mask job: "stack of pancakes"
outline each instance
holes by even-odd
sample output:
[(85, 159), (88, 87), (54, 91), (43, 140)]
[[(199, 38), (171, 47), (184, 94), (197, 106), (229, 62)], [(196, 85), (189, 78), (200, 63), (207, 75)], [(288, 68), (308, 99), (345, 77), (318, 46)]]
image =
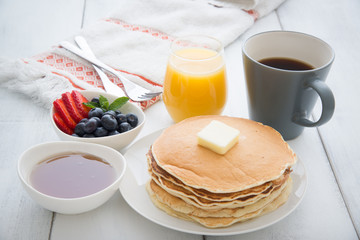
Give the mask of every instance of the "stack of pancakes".
[[(147, 155), (148, 167), (151, 178), (147, 185), (147, 190), (153, 203), (159, 208), (171, 215), (183, 219), (197, 222), (209, 228), (224, 227), (259, 216), (276, 209), (281, 205), (286, 202), (291, 191), (292, 181), (290, 175), (292, 166), (296, 161), (296, 156), (278, 132), (272, 128), (250, 120), (223, 116), (201, 116), (187, 119), (168, 128), (160, 135), (152, 145)], [(197, 133), (213, 120), (218, 120), (240, 131), (239, 142), (224, 155), (220, 155), (197, 144)]]

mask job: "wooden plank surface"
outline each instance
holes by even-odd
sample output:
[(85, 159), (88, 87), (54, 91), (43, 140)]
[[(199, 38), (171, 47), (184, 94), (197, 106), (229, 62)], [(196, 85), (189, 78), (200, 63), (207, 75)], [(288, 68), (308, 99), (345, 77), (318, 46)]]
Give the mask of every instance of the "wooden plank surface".
[[(53, 213), (38, 206), (27, 194), (22, 187), (16, 172), (17, 161), (21, 153), (31, 146), (39, 143), (57, 139), (49, 124), (48, 111), (33, 104), (30, 99), (21, 94), (10, 92), (6, 89), (0, 88), (1, 113), (0, 118), (0, 133), (1, 139), (0, 150), (1, 154), (0, 163), (0, 239), (48, 239), (50, 233)], [(21, 57), (29, 57), (44, 51), (68, 34), (81, 26), (83, 3), (66, 0), (60, 2), (54, 1), (39, 0), (35, 1), (13, 0), (9, 1), (0, 1), (0, 57), (5, 57), (13, 59)], [(54, 14), (54, 9), (67, 14), (59, 15)]]
[[(336, 108), (334, 116), (326, 125), (319, 127), (319, 131), (328, 156), (348, 208), (354, 223), (357, 230), (358, 236), (360, 236), (360, 191), (354, 191), (354, 189), (359, 189), (360, 183), (359, 172), (360, 174), (360, 150), (359, 152), (360, 140), (359, 136), (360, 130), (360, 109), (358, 105), (360, 101), (360, 82), (358, 79), (360, 75), (360, 70), (359, 66), (360, 60), (360, 1), (314, 1), (310, 0), (300, 1), (289, 0), (278, 10), (279, 18), (284, 29), (305, 32), (319, 37), (330, 44), (335, 52), (335, 60), (327, 80), (327, 83), (334, 93), (336, 101)], [(315, 114), (317, 120), (322, 108), (318, 108)], [(319, 16), (319, 21), (314, 21), (314, 16)]]
[(81, 27), (82, 19), (82, 14), (84, 3), (83, 1), (73, 1), (69, 0), (59, 1), (38, 0), (34, 1), (20, 0), (2, 0), (0, 3), (0, 25), (1, 33), (0, 38), (1, 52), (0, 56), (5, 57), (29, 57), (43, 52), (47, 50), (52, 46), (70, 35)]
[[(31, 146), (51, 139), (54, 135), (49, 129), (50, 125), (44, 119), (47, 114), (45, 110), (33, 105), (26, 97), (20, 94), (9, 92), (5, 89), (0, 88), (0, 100), (3, 104), (1, 110), (10, 114), (1, 114), (0, 123), (0, 135), (2, 139), (0, 146), (1, 157), (0, 164), (0, 174), (1, 178), (0, 191), (0, 239), (47, 239), (50, 232), (52, 213), (38, 206), (35, 202), (31, 200), (22, 187), (17, 175), (17, 161), (21, 153)], [(21, 112), (17, 112), (13, 109), (25, 109)], [(41, 120), (36, 123), (36, 119)]]
[[(329, 42), (335, 49), (336, 59), (328, 81), (329, 86), (333, 89), (337, 100), (337, 109), (333, 119), (326, 125), (318, 129), (308, 129), (298, 138), (289, 142), (306, 166), (309, 183), (305, 198), (298, 208), (288, 217), (272, 226), (256, 232), (241, 235), (225, 237), (204, 237), (210, 239), (358, 239), (353, 223), (359, 229), (359, 190), (354, 191), (360, 183), (356, 176), (360, 171), (358, 152), (359, 141), (356, 134), (360, 132), (357, 124), (360, 119), (358, 110), (351, 104), (360, 101), (356, 91), (360, 84), (355, 77), (360, 75), (359, 69), (353, 63), (359, 62), (360, 39), (359, 18), (360, 2), (355, 0), (349, 0), (342, 2), (321, 0), (313, 1), (287, 0), (277, 11), (260, 20), (240, 38), (225, 49), (229, 84), (228, 103), (223, 114), (240, 117), (247, 117), (246, 90), (242, 67), (241, 50), (242, 44), (246, 38), (258, 32), (279, 29), (302, 31), (318, 36)], [(20, 94), (0, 88), (0, 101), (2, 105), (0, 113), (0, 134), (2, 138), (0, 146), (0, 175), (4, 180), (0, 186), (0, 239), (203, 239), (202, 235), (195, 235), (174, 231), (160, 226), (144, 218), (131, 209), (118, 191), (106, 204), (95, 210), (84, 214), (72, 215), (53, 214), (35, 204), (22, 188), (16, 174), (16, 162), (21, 153), (29, 147), (41, 142), (59, 140), (50, 127), (48, 111), (30, 103), (30, 99)], [(118, 7), (116, 0), (57, 1), (35, 0), (31, 1), (11, 0), (0, 0), (0, 57), (28, 57), (46, 50), (52, 45), (78, 32), (81, 27), (86, 27)], [(146, 111), (147, 121), (139, 138), (159, 129), (172, 125), (163, 103), (159, 102)], [(314, 113), (316, 118), (321, 108)], [(336, 19), (335, 12), (341, 16)], [(14, 108), (23, 110), (14, 112)]]

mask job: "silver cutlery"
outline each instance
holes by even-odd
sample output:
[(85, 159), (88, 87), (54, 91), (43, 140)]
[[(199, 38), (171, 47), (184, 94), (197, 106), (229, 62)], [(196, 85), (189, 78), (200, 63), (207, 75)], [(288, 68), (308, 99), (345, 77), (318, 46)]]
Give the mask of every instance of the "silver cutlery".
[(138, 85), (129, 80), (118, 72), (112, 68), (105, 64), (99, 60), (93, 55), (89, 54), (67, 41), (60, 42), (60, 46), (82, 58), (88, 61), (99, 68), (107, 71), (119, 78), (123, 85), (123, 89), (126, 96), (132, 100), (137, 102), (149, 100), (161, 94), (163, 92), (153, 92)]
[[(122, 89), (111, 81), (103, 71), (95, 65), (93, 63), (92, 65), (102, 81), (105, 91), (111, 94), (113, 94), (117, 96), (123, 96), (125, 95)], [(74, 40), (83, 51), (90, 56), (95, 57), (95, 56), (85, 39), (86, 38), (84, 38), (80, 36), (76, 36)]]

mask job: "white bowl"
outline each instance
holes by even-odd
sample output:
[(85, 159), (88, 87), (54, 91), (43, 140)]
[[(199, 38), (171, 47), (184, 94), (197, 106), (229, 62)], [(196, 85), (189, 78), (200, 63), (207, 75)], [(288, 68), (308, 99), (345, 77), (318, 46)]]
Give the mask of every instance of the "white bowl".
[[(119, 185), (126, 169), (126, 162), (124, 157), (117, 151), (109, 147), (96, 144), (67, 141), (59, 141), (40, 144), (32, 147), (25, 151), (21, 156), (18, 162), (18, 174), (23, 186), (33, 200), (46, 209), (56, 212), (66, 214), (77, 214), (92, 210), (98, 207), (104, 203), (119, 189)], [(38, 163), (61, 153), (68, 153), (71, 152), (75, 152), (86, 153), (97, 156), (109, 162), (116, 172), (116, 177), (114, 182), (109, 186), (102, 190), (88, 196), (76, 198), (60, 198), (47, 195), (40, 192), (31, 185), (29, 181), (31, 172)]]
[[(107, 146), (119, 150), (129, 145), (136, 137), (140, 132), (145, 122), (145, 115), (143, 111), (136, 104), (131, 102), (127, 102), (126, 104), (119, 109), (123, 113), (134, 113), (138, 118), (138, 125), (134, 128), (126, 132), (115, 135), (110, 136), (93, 138), (89, 138), (77, 137), (69, 135), (60, 130), (54, 122), (53, 117), (54, 110), (53, 106), (51, 107), (50, 114), (52, 125), (55, 131), (61, 140), (70, 141), (86, 142), (91, 143), (95, 143)], [(99, 97), (100, 94), (107, 98), (110, 103), (114, 101), (118, 97), (104, 92), (84, 90), (79, 92), (90, 101), (94, 97)]]

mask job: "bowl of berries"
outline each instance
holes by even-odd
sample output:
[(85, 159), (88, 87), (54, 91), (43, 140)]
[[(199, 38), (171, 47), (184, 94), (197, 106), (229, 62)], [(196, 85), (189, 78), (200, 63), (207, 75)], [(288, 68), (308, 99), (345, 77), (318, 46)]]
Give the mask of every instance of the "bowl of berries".
[(103, 92), (86, 90), (80, 91), (74, 90), (71, 92), (62, 93), (61, 98), (56, 99), (53, 103), (50, 113), (53, 127), (60, 139), (67, 141), (75, 141), (101, 144), (119, 150), (130, 144), (140, 132), (145, 122), (145, 115), (141, 109), (134, 103), (130, 102), (127, 97), (118, 97), (114, 95)]

